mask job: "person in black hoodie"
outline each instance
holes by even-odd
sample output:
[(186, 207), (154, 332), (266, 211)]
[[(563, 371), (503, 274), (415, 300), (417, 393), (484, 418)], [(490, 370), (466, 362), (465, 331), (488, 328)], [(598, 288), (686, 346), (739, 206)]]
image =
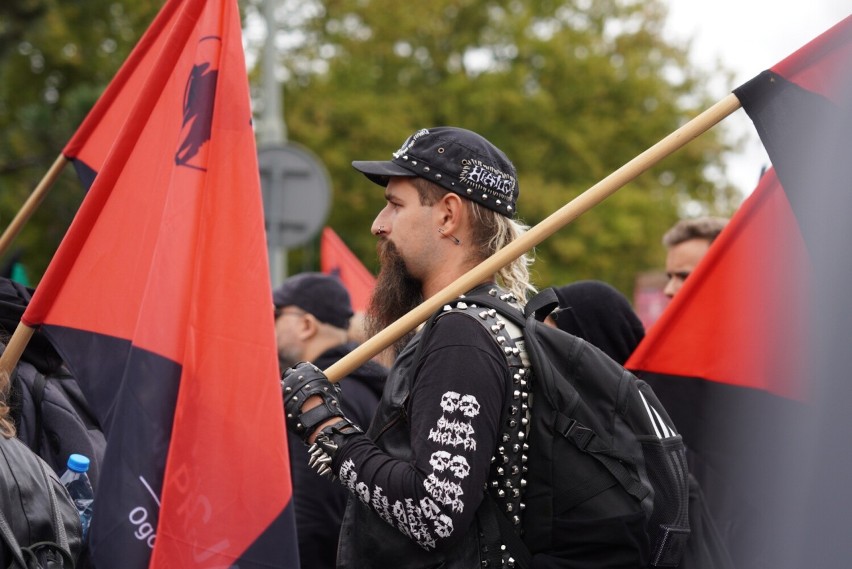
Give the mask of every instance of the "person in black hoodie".
[[(273, 293), (275, 309), (275, 323), (280, 363), (282, 371), (301, 361), (311, 361), (321, 369), (326, 369), (353, 350), (358, 345), (348, 340), (347, 331), (353, 312), (347, 291), (336, 277), (319, 273), (301, 273), (285, 280)], [(301, 567), (305, 569), (335, 568), (339, 531), (349, 492), (343, 486), (319, 475), (309, 467), (307, 448), (298, 437), (290, 436), (288, 440)], [(342, 390), (342, 405), (348, 415), (365, 425), (370, 423), (381, 396), (387, 370), (377, 363), (370, 361), (350, 374), (340, 385)]]
[(632, 308), (627, 298), (619, 291), (607, 283), (595, 280), (585, 280), (554, 288), (561, 307), (552, 315), (556, 326), (573, 335), (584, 339), (599, 348), (622, 366), (643, 338), (645, 333), (643, 324)]

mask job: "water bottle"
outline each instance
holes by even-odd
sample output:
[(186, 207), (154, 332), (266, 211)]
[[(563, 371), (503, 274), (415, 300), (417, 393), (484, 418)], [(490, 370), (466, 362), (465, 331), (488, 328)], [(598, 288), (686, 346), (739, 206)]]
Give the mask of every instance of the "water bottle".
[(67, 469), (60, 478), (60, 482), (64, 485), (75, 504), (79, 514), (82, 528), (83, 540), (85, 541), (88, 529), (92, 518), (94, 497), (92, 487), (87, 473), (90, 462), (89, 458), (80, 454), (70, 454), (67, 463)]

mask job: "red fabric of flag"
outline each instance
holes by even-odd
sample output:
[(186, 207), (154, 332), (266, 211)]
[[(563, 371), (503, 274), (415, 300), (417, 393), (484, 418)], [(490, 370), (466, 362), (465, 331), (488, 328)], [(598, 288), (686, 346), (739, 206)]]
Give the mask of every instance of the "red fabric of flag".
[[(181, 0), (168, 0), (99, 99), (63, 150), (63, 156), (72, 161), (84, 186), (90, 187), (96, 174), (101, 168), (126, 119), (136, 102), (136, 98), (156, 67), (159, 58), (168, 56), (163, 54), (163, 50), (180, 15)], [(112, 125), (109, 129), (100, 128), (102, 124)]]
[(299, 563), (290, 505), (291, 491), (258, 171), (238, 10), (236, 0), (188, 0), (168, 3), (133, 56), (143, 60), (124, 66), (118, 82), (106, 91), (112, 98), (99, 103), (65, 151), (89, 159), (100, 171), (22, 319), (29, 326), (41, 326), (72, 368), (106, 433), (108, 442), (89, 541), (94, 565), (101, 567), (295, 567)]
[(804, 398), (803, 374), (806, 315), (806, 279), (809, 267), (806, 251), (791, 208), (774, 172), (770, 170), (716, 240), (657, 322), (626, 363), (627, 368), (671, 375), (698, 377), (715, 382), (762, 390), (793, 399)]
[[(852, 304), (847, 299), (852, 276), (848, 246), (852, 241), (848, 214), (852, 209), (852, 166), (848, 156), (852, 126), (852, 16), (734, 91), (754, 123), (774, 166), (731, 221), (626, 365), (653, 386), (689, 447), (690, 469), (706, 491), (708, 506), (737, 567), (801, 567), (779, 544), (801, 539), (801, 532), (812, 527), (793, 504), (804, 503), (795, 493), (803, 478), (788, 475), (802, 462), (828, 472), (818, 461), (805, 459), (821, 438), (802, 434), (813, 417), (813, 403), (830, 397), (845, 372)], [(808, 546), (801, 559), (813, 563), (812, 552), (821, 549), (802, 539)], [(805, 522), (788, 535), (779, 523)]]
[(346, 245), (333, 229), (326, 227), (322, 231), (320, 248), (321, 268), (322, 273), (337, 275), (348, 291), (355, 312), (363, 312), (367, 309), (372, 292), (375, 286), (376, 279)]

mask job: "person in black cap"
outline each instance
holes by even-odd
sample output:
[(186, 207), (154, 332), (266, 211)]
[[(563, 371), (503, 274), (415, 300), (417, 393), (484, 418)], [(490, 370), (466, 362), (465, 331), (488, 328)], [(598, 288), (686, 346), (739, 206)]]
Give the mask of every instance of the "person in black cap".
[[(490, 311), (476, 308), (470, 298), (486, 294), (505, 303), (507, 311), (520, 309), (533, 288), (529, 281), (530, 255), (524, 255), (472, 288), (459, 303), (438, 315), (427, 333), (421, 331), (397, 345), (399, 353), (389, 373), (382, 399), (366, 434), (356, 420), (340, 412), (336, 389), (317, 368), (305, 363), (284, 372), (282, 384), (288, 429), (307, 443), (318, 471), (339, 479), (351, 493), (341, 532), (337, 560), (339, 568), (444, 568), (515, 567), (516, 561), (500, 534), (497, 515), (520, 528), (523, 519), (529, 413), (528, 365), (518, 344), (521, 332)], [(502, 151), (477, 133), (454, 127), (437, 127), (415, 131), (388, 161), (355, 161), (352, 166), (385, 189), (386, 204), (374, 221), (371, 232), (377, 236), (381, 268), (367, 318), (373, 331), (380, 330), (460, 277), (523, 233), (527, 228), (516, 220), (519, 187), (515, 168)], [(643, 566), (642, 544), (623, 546), (635, 567)], [(576, 553), (597, 549), (571, 533)], [(607, 536), (607, 549), (622, 536)]]
[[(303, 273), (287, 278), (273, 293), (275, 324), (280, 363), (283, 369), (309, 359), (322, 369), (329, 367), (353, 350), (358, 345), (348, 341), (347, 331), (353, 312), (348, 293), (337, 277), (319, 273)], [(288, 437), (299, 550), (301, 566), (305, 569), (335, 568), (337, 542), (348, 493), (341, 485), (333, 483), (310, 468), (308, 450), (298, 437)], [(388, 370), (372, 360), (351, 373), (341, 386), (345, 399), (343, 406), (347, 415), (362, 424), (369, 424), (378, 403)]]

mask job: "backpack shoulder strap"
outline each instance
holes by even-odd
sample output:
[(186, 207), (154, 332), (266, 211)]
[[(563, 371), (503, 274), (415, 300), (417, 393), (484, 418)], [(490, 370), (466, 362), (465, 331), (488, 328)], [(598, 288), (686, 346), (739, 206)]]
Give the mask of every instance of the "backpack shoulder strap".
[(524, 316), (528, 318), (533, 314), (538, 321), (543, 321), (545, 317), (552, 313), (559, 305), (559, 300), (553, 288), (547, 288), (540, 292), (527, 303), (524, 309)]
[(66, 552), (70, 550), (66, 531), (59, 508), (58, 502), (51, 477), (46, 464), (43, 460), (38, 460), (45, 482), (50, 504), (52, 521), (54, 529), (54, 533), (57, 539), (58, 545)]
[(0, 512), (0, 534), (7, 544), (14, 558), (13, 562), (18, 564), (23, 569), (27, 569), (27, 564), (23, 557), (21, 547), (14, 535), (1, 509)]

